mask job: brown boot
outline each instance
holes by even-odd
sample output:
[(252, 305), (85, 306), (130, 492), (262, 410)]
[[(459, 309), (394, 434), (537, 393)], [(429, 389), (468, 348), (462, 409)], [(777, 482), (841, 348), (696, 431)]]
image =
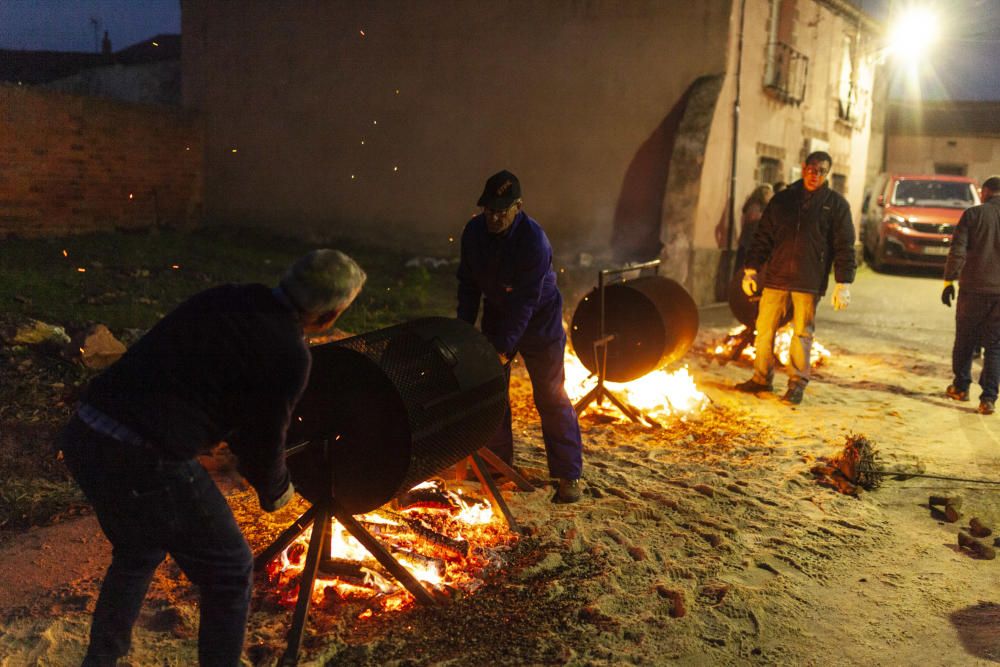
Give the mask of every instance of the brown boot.
[(574, 503), (579, 501), (582, 497), (582, 492), (579, 479), (572, 480), (568, 479), (559, 479), (558, 489), (556, 495), (556, 500), (561, 503)]

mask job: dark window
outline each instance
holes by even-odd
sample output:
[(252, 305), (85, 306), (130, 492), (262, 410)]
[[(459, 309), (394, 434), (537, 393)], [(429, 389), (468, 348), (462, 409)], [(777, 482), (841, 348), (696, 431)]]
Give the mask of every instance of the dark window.
[(936, 174), (962, 176), (967, 176), (967, 165), (961, 164), (935, 163), (934, 168)]
[(809, 58), (792, 47), (797, 44), (795, 30), (798, 13), (797, 0), (771, 0), (768, 38), (765, 57), (764, 89), (772, 96), (786, 103), (797, 105), (804, 100)]
[(808, 72), (809, 58), (785, 43), (778, 42), (768, 45), (768, 59), (765, 71), (764, 89), (776, 98), (786, 103), (796, 105), (800, 104), (804, 99)]
[(847, 180), (846, 175), (835, 173), (831, 175), (831, 188), (838, 193), (842, 195), (846, 195), (847, 185)]
[(782, 180), (781, 173), (781, 163), (778, 159), (767, 157), (760, 157), (758, 167), (758, 182), (772, 184), (778, 181)]
[(897, 182), (891, 201), (893, 206), (909, 206), (951, 208), (963, 209), (976, 204), (974, 189), (971, 184), (960, 182), (921, 180), (906, 180)]

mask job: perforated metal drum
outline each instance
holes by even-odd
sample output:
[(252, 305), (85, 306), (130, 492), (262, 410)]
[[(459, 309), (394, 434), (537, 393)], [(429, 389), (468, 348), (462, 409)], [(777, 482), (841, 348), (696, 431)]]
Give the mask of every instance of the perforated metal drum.
[[(331, 493), (350, 514), (363, 513), (379, 507), (411, 487), (453, 465), (485, 445), (500, 426), (507, 398), (505, 375), (494, 348), (477, 329), (458, 319), (436, 317), (416, 320), (313, 348), (313, 363), (309, 383), (293, 417), (288, 440), (291, 445), (307, 440), (312, 444), (287, 459), (296, 489), (313, 504)], [(324, 441), (329, 448), (328, 458), (323, 451)]]

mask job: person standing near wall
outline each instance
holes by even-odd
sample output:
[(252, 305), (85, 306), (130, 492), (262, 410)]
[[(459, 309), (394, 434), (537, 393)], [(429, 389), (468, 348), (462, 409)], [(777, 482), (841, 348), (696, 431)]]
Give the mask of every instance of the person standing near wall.
[[(844, 198), (829, 187), (827, 180), (832, 164), (832, 157), (826, 152), (819, 151), (809, 154), (802, 166), (803, 177), (773, 197), (764, 212), (748, 253), (742, 286), (748, 296), (756, 292), (759, 279), (763, 287), (756, 327), (754, 374), (752, 378), (735, 386), (737, 390), (750, 393), (771, 391), (774, 371), (773, 341), (777, 327), (788, 308), (792, 309), (793, 335), (790, 347), (790, 362), (788, 388), (781, 401), (791, 405), (800, 404), (810, 377), (810, 356), (817, 301), (826, 292), (831, 265), (835, 272), (836, 286), (832, 298), (834, 309), (839, 310), (847, 307), (850, 301), (849, 284), (853, 282), (856, 270), (854, 247), (855, 233), (849, 205)], [(762, 276), (757, 276), (766, 264)]]
[(741, 227), (735, 264), (737, 271), (742, 271), (748, 251), (760, 220), (767, 205), (774, 194), (774, 190), (770, 184), (761, 184), (755, 188), (745, 201), (742, 208)]
[[(542, 228), (523, 211), (520, 182), (515, 175), (505, 169), (488, 178), (478, 202), (483, 211), (467, 223), (462, 235), (460, 264), (457, 272), (458, 286), (457, 318), (474, 325), (483, 302), (481, 329), (497, 351), (505, 369), (509, 385), (511, 361), (519, 352), (530, 377), (535, 405), (540, 416), (549, 472), (558, 479), (557, 500), (568, 504), (581, 499), (582, 443), (576, 412), (566, 393), (564, 363), (566, 336), (562, 322), (562, 301), (552, 264), (552, 248)], [(508, 402), (503, 424), (489, 446), (505, 462), (513, 464), (513, 440), (511, 414)]]
[(985, 415), (994, 414), (1000, 380), (1000, 176), (992, 176), (984, 181), (981, 188), (981, 204), (965, 210), (954, 231), (944, 271), (945, 285), (941, 296), (943, 304), (950, 307), (955, 295), (954, 280), (958, 280), (960, 287), (957, 300), (955, 336), (952, 353), (953, 381), (946, 389), (947, 396), (958, 401), (968, 401), (973, 357), (980, 344), (984, 347), (983, 366), (980, 376), (981, 391), (978, 412)]

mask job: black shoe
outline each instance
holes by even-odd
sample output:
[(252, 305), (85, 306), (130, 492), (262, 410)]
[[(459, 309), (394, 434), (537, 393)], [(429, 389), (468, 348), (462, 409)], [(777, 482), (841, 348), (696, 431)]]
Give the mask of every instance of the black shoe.
[(794, 384), (789, 386), (786, 392), (782, 398), (782, 402), (789, 405), (797, 405), (801, 403), (803, 399), (804, 387), (798, 384)]
[(952, 384), (947, 387), (946, 392), (947, 396), (953, 399), (953, 400), (965, 402), (969, 401), (969, 394), (968, 390), (960, 391)]
[(978, 413), (985, 415), (990, 415), (994, 414), (995, 410), (995, 401), (981, 400), (978, 409)]
[(773, 391), (773, 385), (769, 383), (767, 384), (760, 383), (751, 378), (751, 379), (745, 381), (737, 384), (733, 387), (738, 391), (748, 393), (754, 393), (769, 392)]

